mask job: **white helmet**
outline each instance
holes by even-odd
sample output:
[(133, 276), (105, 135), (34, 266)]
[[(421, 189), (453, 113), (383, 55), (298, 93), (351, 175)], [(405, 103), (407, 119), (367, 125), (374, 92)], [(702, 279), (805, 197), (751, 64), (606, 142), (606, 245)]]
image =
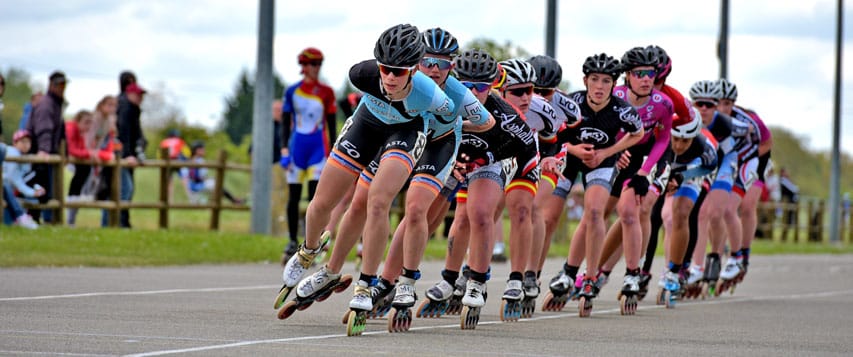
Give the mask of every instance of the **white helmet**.
[(500, 63), (501, 67), (506, 71), (506, 81), (504, 85), (505, 87), (517, 84), (528, 83), (536, 83), (537, 77), (534, 67), (528, 62), (522, 59), (516, 59), (518, 58), (501, 61)]
[(728, 99), (736, 102), (738, 95), (738, 91), (736, 85), (728, 80), (723, 78), (724, 79), (719, 79), (717, 83), (720, 88), (721, 99)]
[(722, 97), (722, 93), (719, 85), (716, 81), (708, 80), (702, 80), (698, 81), (692, 85), (689, 91), (689, 95), (691, 100), (695, 101), (698, 99), (711, 99), (718, 100)]
[(701, 133), (702, 125), (702, 121), (701, 116), (697, 109), (691, 107), (690, 109), (694, 112), (693, 118), (688, 122), (676, 127), (671, 128), (671, 135), (675, 137), (685, 139), (689, 139), (697, 137)]

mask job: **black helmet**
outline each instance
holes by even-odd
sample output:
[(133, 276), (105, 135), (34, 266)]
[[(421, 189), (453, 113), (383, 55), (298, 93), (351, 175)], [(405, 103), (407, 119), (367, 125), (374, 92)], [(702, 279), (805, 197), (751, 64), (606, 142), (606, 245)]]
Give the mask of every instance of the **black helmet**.
[(619, 77), (622, 71), (619, 61), (611, 56), (604, 53), (599, 54), (587, 57), (582, 67), (584, 75), (588, 75), (592, 73), (600, 73), (610, 75), (614, 80)]
[(645, 66), (652, 66), (656, 69), (658, 68), (659, 62), (658, 52), (650, 46), (648, 47), (635, 47), (625, 52), (626, 53), (622, 56), (621, 63), (625, 71), (636, 67)]
[(491, 55), (481, 49), (465, 50), (461, 55), (455, 58), (455, 69), (458, 79), (477, 82), (493, 82), (498, 75), (498, 63)]
[(376, 42), (374, 50), (374, 56), (379, 63), (391, 66), (402, 67), (411, 67), (416, 65), (424, 55), (425, 50), (425, 46), (420, 38), (420, 33), (416, 27), (408, 24), (399, 24), (384, 31)]
[(647, 46), (657, 52), (658, 62), (656, 70), (657, 72), (656, 81), (661, 81), (665, 79), (671, 72), (672, 68), (672, 63), (671, 59), (663, 48), (655, 45)]
[(534, 84), (536, 87), (545, 88), (554, 88), (558, 87), (562, 80), (562, 69), (560, 64), (552, 57), (545, 55), (537, 55), (530, 58), (528, 61), (534, 68), (537, 78)]
[(423, 32), (422, 38), (426, 48), (426, 53), (437, 55), (441, 55), (452, 56), (457, 54), (459, 46), (455, 37), (445, 30), (438, 28), (432, 28), (434, 29), (429, 29)]

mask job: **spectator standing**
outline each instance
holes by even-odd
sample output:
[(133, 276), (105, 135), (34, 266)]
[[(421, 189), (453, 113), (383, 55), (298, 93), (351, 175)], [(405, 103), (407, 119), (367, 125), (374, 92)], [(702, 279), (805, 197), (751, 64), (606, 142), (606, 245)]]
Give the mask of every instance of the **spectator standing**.
[[(120, 87), (121, 91), (118, 98), (117, 121), (118, 138), (122, 147), (121, 158), (125, 160), (129, 167), (120, 169), (121, 181), (120, 200), (125, 201), (131, 201), (134, 192), (133, 167), (140, 165), (144, 158), (145, 139), (141, 127), (140, 120), (141, 110), (140, 106), (146, 91), (137, 84), (135, 75), (131, 72), (125, 71), (120, 74)], [(124, 209), (120, 211), (119, 224), (121, 228), (131, 228), (129, 210)]]
[[(118, 102), (116, 97), (111, 95), (106, 95), (97, 103), (95, 111), (93, 114), (93, 121), (92, 140), (104, 162), (114, 161), (117, 140), (116, 117)], [(96, 167), (95, 170), (97, 174), (97, 184), (95, 188), (95, 200), (106, 200), (110, 198), (113, 167)], [(108, 210), (102, 210), (102, 227), (107, 226), (107, 222)]]
[(29, 102), (24, 105), (22, 115), (19, 122), (19, 129), (26, 129), (27, 122), (28, 122), (32, 114), (32, 110), (39, 102), (43, 97), (44, 93), (39, 91), (32, 94)]
[(797, 224), (796, 210), (789, 207), (789, 204), (796, 204), (799, 200), (799, 187), (791, 180), (786, 168), (781, 168), (779, 174), (780, 178), (781, 198), (781, 202), (785, 204), (784, 211), (782, 239), (787, 239), (787, 233), (789, 228), (798, 229)]
[[(23, 163), (3, 162), (3, 198), (7, 205), (4, 215), (4, 222), (8, 224), (13, 220), (16, 224), (26, 228), (33, 229), (37, 228), (38, 224), (21, 207), (14, 193), (16, 192), (21, 196), (25, 198), (35, 198), (45, 195), (45, 190), (39, 186), (33, 187), (27, 184), (27, 181), (32, 181), (34, 174), (31, 170), (31, 165), (27, 163)], [(30, 150), (31, 142), (30, 133), (25, 130), (17, 130), (13, 136), (13, 146), (5, 148), (7, 157), (18, 157)]]
[[(3, 106), (2, 97), (5, 91), (5, 79), (1, 73), (0, 75), (0, 115), (2, 112)], [(2, 162), (5, 155), (5, 146), (2, 141), (2, 116), (0, 116), (0, 162)]]
[[(31, 117), (26, 126), (26, 130), (31, 134), (33, 143), (30, 152), (35, 153), (40, 157), (45, 158), (53, 154), (59, 154), (59, 149), (64, 136), (64, 126), (62, 116), (62, 112), (64, 101), (64, 94), (68, 80), (62, 71), (54, 71), (49, 77), (48, 93), (38, 103), (33, 109)], [(37, 164), (32, 166), (36, 176), (33, 181), (46, 189), (46, 194), (39, 197), (39, 202), (47, 203), (50, 198), (54, 196), (53, 177), (53, 166), (49, 164)], [(42, 217), (47, 222), (53, 222), (53, 212), (49, 210), (44, 211), (43, 217), (40, 209), (31, 209), (30, 214), (38, 223)]]
[[(271, 171), (272, 177), (272, 188), (271, 192), (272, 196), (271, 206), (272, 228), (271, 232), (273, 236), (279, 236), (283, 234), (285, 229), (284, 225), (286, 220), (285, 211), (286, 194), (287, 186), (284, 175), (284, 171), (274, 167)], [(281, 135), (282, 129), (282, 110), (283, 102), (280, 100), (274, 100), (272, 104), (273, 132), (273, 166), (280, 162), (282, 151)]]
[[(69, 186), (68, 197), (68, 202), (75, 202), (80, 201), (84, 190), (84, 187), (93, 175), (93, 169), (101, 160), (95, 146), (91, 141), (94, 136), (89, 134), (94, 130), (93, 122), (94, 118), (92, 113), (86, 110), (82, 110), (77, 113), (72, 121), (66, 123), (66, 129), (67, 151), (69, 158), (86, 161), (86, 163), (74, 163), (74, 173)], [(77, 208), (68, 208), (68, 225), (74, 227), (76, 220)]]

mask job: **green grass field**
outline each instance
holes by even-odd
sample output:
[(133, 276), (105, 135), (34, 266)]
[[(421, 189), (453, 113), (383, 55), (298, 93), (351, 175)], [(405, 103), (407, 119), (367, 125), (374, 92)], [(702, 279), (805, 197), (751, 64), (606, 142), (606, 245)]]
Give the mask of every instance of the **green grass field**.
[[(223, 211), (219, 231), (209, 231), (210, 210), (174, 210), (170, 212), (170, 228), (164, 231), (157, 228), (158, 214), (156, 210), (133, 210), (131, 215), (134, 228), (130, 230), (100, 228), (100, 209), (81, 209), (76, 228), (60, 226), (45, 226), (33, 231), (7, 226), (0, 227), (0, 267), (71, 266), (119, 267), (200, 264), (222, 264), (278, 262), (285, 242), (285, 238), (249, 234), (250, 213), (246, 211)], [(853, 245), (834, 245), (818, 243), (786, 243), (758, 240), (753, 243), (752, 254), (853, 254)], [(158, 170), (137, 170), (135, 202), (154, 202), (158, 196)], [(245, 197), (250, 190), (248, 174), (228, 174), (225, 186), (239, 197)], [(431, 239), (425, 253), (427, 260), (444, 259), (446, 241), (442, 239)], [(569, 248), (568, 239), (559, 239), (553, 244), (549, 256), (554, 257), (565, 257)], [(175, 201), (184, 203), (187, 199), (180, 186), (176, 184)], [(662, 255), (663, 248), (659, 245), (657, 255)], [(567, 231), (572, 232), (575, 226), (571, 225)], [(505, 223), (505, 231), (508, 238), (508, 227)]]
[[(196, 229), (173, 229), (169, 230), (143, 229), (122, 230), (118, 229), (47, 227), (32, 231), (16, 227), (4, 227), (0, 236), (0, 267), (84, 266), (107, 267), (148, 266), (203, 264), (224, 264), (278, 262), (285, 240), (268, 236), (231, 232), (212, 232)], [(853, 245), (836, 246), (817, 243), (775, 243), (761, 239), (755, 242), (752, 248), (753, 254), (812, 254), (816, 253), (845, 254), (853, 253)], [(444, 239), (431, 239), (425, 253), (427, 261), (443, 259), (446, 243)], [(568, 240), (554, 242), (550, 253), (550, 257), (565, 257), (568, 251)], [(662, 248), (658, 247), (658, 255), (662, 255)], [(223, 226), (229, 227), (227, 220)]]

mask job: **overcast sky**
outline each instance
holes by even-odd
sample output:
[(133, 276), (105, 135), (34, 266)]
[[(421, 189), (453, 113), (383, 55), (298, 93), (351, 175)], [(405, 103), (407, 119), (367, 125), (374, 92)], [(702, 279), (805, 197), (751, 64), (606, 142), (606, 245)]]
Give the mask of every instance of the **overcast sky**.
[[(225, 97), (231, 95), (240, 71), (256, 67), (257, 1), (70, 0), (66, 1), (0, 1), (0, 30), (3, 46), (0, 55), (0, 70), (14, 66), (30, 72), (35, 86), (44, 88), (49, 72), (62, 68), (71, 80), (66, 92), (70, 112), (93, 107), (101, 96), (117, 92), (117, 74), (124, 69), (135, 70), (143, 87), (165, 92), (182, 110), (188, 121), (212, 127), (221, 119)], [(827, 151), (831, 144), (836, 0), (773, 1), (769, 0), (731, 0), (729, 79), (739, 85), (739, 104), (755, 109), (769, 125), (786, 127), (809, 140), (809, 147)], [(372, 56), (373, 43), (384, 29), (398, 23), (412, 23), (422, 30), (439, 26), (451, 32), (464, 44), (479, 36), (502, 42), (509, 41), (534, 54), (544, 53), (545, 0), (522, 1), (514, 0), (469, 1), (430, 0), (348, 1), (329, 0), (321, 2), (305, 1), (277, 1), (276, 8), (274, 67), (288, 84), (301, 79), (295, 56), (306, 46), (319, 47), (327, 56), (321, 75), (334, 89), (342, 88), (350, 65)], [(668, 82), (686, 95), (693, 81), (719, 78), (715, 46), (719, 29), (719, 1), (559, 1), (557, 58), (564, 68), (564, 78), (579, 87), (582, 74), (579, 67), (587, 55), (603, 52), (619, 57), (630, 47), (657, 44), (668, 51), (675, 66)], [(850, 25), (845, 26), (845, 50), (842, 117), (842, 148), (853, 154), (853, 135), (850, 90), (853, 86), (853, 58)], [(848, 7), (844, 17), (851, 21), (853, 13)]]

